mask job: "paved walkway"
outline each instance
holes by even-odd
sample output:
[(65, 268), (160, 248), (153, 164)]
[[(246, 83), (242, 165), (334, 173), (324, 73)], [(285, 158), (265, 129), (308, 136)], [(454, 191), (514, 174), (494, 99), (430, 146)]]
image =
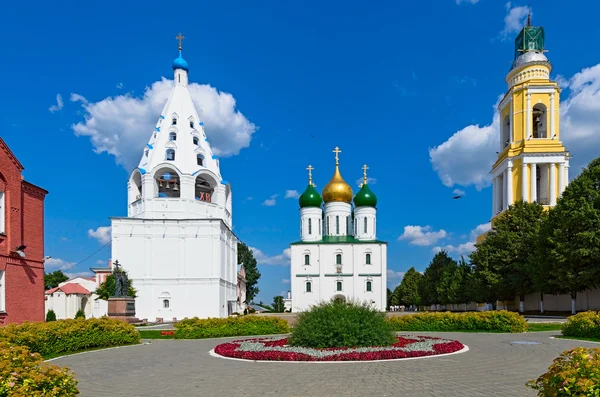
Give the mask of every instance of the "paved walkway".
[[(436, 333), (418, 333), (459, 340), (470, 347), (470, 351), (456, 355), (404, 361), (356, 364), (306, 363), (264, 363), (240, 362), (212, 357), (207, 353), (216, 345), (232, 339), (209, 340), (154, 340), (150, 344), (93, 352), (57, 359), (52, 363), (73, 368), (80, 382), (81, 395), (85, 397), (116, 396), (158, 396), (162, 397), (207, 396), (322, 396), (354, 396), (367, 397), (390, 396), (535, 396), (535, 391), (525, 388), (526, 381), (540, 376), (562, 351), (578, 346), (600, 346), (591, 343), (548, 338), (555, 332), (524, 334)], [(541, 344), (517, 344), (513, 342), (541, 342)]]

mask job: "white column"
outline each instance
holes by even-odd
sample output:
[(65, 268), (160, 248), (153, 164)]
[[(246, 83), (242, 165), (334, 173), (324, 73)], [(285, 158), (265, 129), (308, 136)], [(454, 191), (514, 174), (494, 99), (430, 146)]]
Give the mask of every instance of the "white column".
[(559, 198), (565, 190), (565, 183), (564, 179), (565, 175), (565, 164), (563, 163), (559, 163), (558, 183), (558, 189), (559, 187), (558, 193)]
[(550, 122), (549, 120), (550, 126), (550, 134), (549, 138), (553, 138), (555, 133), (555, 104), (555, 99), (554, 90), (550, 95)]
[(536, 202), (537, 200), (537, 164), (533, 163), (531, 165), (531, 174), (530, 172), (531, 178), (531, 182), (530, 186), (531, 192), (531, 202)]
[(510, 105), (510, 113), (509, 117), (510, 129), (510, 142), (514, 142), (515, 141), (514, 134), (514, 123), (513, 121), (514, 111), (512, 99), (511, 98)]
[(569, 177), (569, 165), (567, 162), (565, 165), (565, 172), (564, 179), (565, 189), (568, 186), (569, 182), (568, 175)]
[(497, 180), (498, 178), (497, 177), (493, 179), (493, 183), (492, 190), (493, 188), (492, 201), (492, 217), (495, 216), (497, 209), (497, 191), (498, 187), (497, 184)]
[(522, 201), (527, 202), (531, 200), (528, 200), (527, 182), (528, 172), (528, 164), (526, 164), (523, 158), (521, 177), (522, 187)]
[(507, 176), (506, 169), (503, 173), (502, 195), (502, 204), (501, 209), (502, 211), (506, 209), (507, 207), (507, 181)]
[(506, 171), (507, 179), (507, 202), (506, 206), (508, 209), (508, 206), (513, 204), (513, 185), (512, 166), (512, 162), (508, 161), (508, 166)]
[(556, 206), (556, 167), (555, 163), (551, 163), (547, 165), (549, 166), (550, 181), (550, 196), (549, 194), (550, 201), (550, 205), (554, 206), (555, 204)]
[(531, 95), (528, 90), (526, 96), (526, 135), (525, 139), (529, 139), (531, 135)]

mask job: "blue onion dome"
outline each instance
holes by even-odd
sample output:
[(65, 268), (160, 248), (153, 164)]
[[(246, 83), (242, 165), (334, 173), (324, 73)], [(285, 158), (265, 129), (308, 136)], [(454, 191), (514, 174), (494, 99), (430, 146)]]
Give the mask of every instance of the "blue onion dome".
[(366, 183), (363, 183), (361, 188), (354, 198), (354, 203), (356, 207), (365, 206), (376, 207), (377, 203), (377, 199), (374, 193), (370, 189)]
[(322, 202), (322, 198), (311, 183), (307, 187), (305, 191), (301, 194), (299, 198), (299, 202), (300, 208), (311, 207), (321, 207)]
[(182, 69), (186, 71), (189, 71), (189, 68), (187, 62), (182, 58), (181, 53), (180, 53), (179, 57), (174, 60), (172, 66), (174, 70), (177, 69)]

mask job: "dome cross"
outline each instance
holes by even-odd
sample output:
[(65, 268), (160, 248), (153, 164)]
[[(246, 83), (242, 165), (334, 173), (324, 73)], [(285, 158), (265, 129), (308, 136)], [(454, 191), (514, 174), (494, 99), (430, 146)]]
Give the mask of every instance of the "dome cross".
[(335, 153), (336, 165), (336, 166), (339, 165), (339, 153), (343, 152), (339, 149), (340, 148), (336, 146), (334, 150), (332, 151)]
[(312, 165), (309, 164), (306, 170), (308, 170), (309, 180), (309, 185), (313, 185), (312, 178), (312, 170), (314, 170), (314, 166), (313, 168)]
[(363, 183), (366, 184), (367, 184), (367, 171), (369, 168), (365, 163), (362, 168), (363, 170)]
[(182, 49), (182, 43), (184, 38), (186, 38), (182, 35), (181, 31), (176, 38), (179, 42), (179, 51), (183, 50)]

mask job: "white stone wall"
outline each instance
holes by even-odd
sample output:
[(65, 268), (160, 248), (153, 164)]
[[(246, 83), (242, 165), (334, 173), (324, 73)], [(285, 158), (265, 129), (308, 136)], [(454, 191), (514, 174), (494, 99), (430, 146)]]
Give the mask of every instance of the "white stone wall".
[[(354, 214), (354, 235), (357, 239), (362, 240), (372, 240), (376, 239), (376, 209), (372, 207), (365, 206), (355, 207)], [(365, 218), (366, 220), (366, 231), (365, 228)]]
[[(331, 202), (325, 204), (324, 235), (333, 236), (342, 236), (353, 235), (353, 226), (351, 216), (351, 204), (340, 202)], [(337, 220), (339, 220), (339, 231), (336, 226), (337, 224)]]
[(317, 241), (322, 239), (323, 235), (322, 216), (323, 212), (321, 208), (315, 207), (306, 207), (300, 209), (301, 235), (302, 241)]

